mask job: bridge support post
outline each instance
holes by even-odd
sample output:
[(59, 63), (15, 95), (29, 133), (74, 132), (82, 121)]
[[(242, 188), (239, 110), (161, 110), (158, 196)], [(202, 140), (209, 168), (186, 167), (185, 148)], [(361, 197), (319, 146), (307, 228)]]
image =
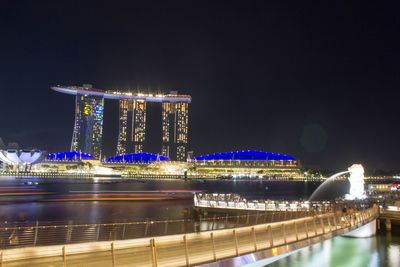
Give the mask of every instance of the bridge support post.
[(235, 246), (236, 257), (237, 256), (239, 256), (238, 244), (237, 233), (236, 235), (236, 230), (233, 230), (233, 235)]
[[(165, 221), (165, 226), (164, 233), (166, 236), (168, 229), (168, 218), (166, 222)], [(200, 218), (200, 226), (201, 224), (201, 216)]]
[(146, 221), (146, 225), (145, 228), (144, 237), (148, 236), (147, 235), (149, 224), (149, 220), (147, 217)]
[(379, 231), (380, 229), (380, 221), (381, 220), (377, 219), (377, 227)]
[(38, 228), (39, 222), (37, 219), (36, 222), (35, 232), (34, 239), (34, 246), (36, 246), (38, 233)]
[(336, 231), (338, 229), (337, 218), (337, 214), (335, 214), (333, 218), (334, 218), (334, 225)]
[(214, 230), (214, 227), (216, 218), (216, 214), (214, 214), (213, 219), (212, 227), (211, 230)]
[(115, 258), (115, 251), (114, 242), (112, 242), (111, 245), (112, 262), (112, 266), (115, 267), (116, 263)]
[(332, 232), (331, 217), (332, 216), (328, 216), (327, 219), (328, 224), (330, 232)]
[(152, 260), (152, 265), (153, 267), (157, 267), (157, 257), (156, 248), (155, 239), (153, 238), (151, 239), (150, 240), (150, 244)]
[(125, 239), (126, 224), (123, 225), (122, 236), (122, 240)]
[(269, 234), (270, 247), (273, 247), (273, 234), (271, 225), (268, 225), (267, 230), (267, 231)]
[(256, 228), (252, 227), (252, 234), (253, 238), (254, 246), (255, 251), (257, 251), (257, 243), (255, 229)]
[(321, 214), (320, 219), (320, 220), (322, 231), (322, 233), (325, 234), (325, 227), (324, 222)]
[(390, 218), (387, 218), (385, 222), (386, 229), (387, 231), (391, 231), (391, 222)]
[(305, 229), (306, 233), (306, 237), (308, 240), (309, 236), (308, 229), (308, 224), (307, 220), (304, 220)]
[(343, 215), (342, 213), (341, 220), (341, 227), (342, 229), (346, 227), (347, 227), (347, 220), (346, 215)]
[(313, 225), (315, 236), (317, 236), (318, 232), (317, 234), (316, 220), (316, 216), (313, 216)]
[(66, 257), (66, 251), (65, 244), (62, 248), (63, 260), (63, 266), (66, 267), (67, 266)]
[(188, 251), (187, 238), (186, 233), (183, 237), (184, 246), (185, 252), (186, 266), (189, 266), (189, 256)]
[(294, 226), (296, 237), (296, 241), (300, 240), (299, 239), (298, 235), (298, 231), (296, 221), (294, 222)]
[(286, 234), (285, 228), (285, 224), (283, 222), (281, 225), (283, 237), (284, 243), (285, 245), (287, 243)]
[(217, 260), (216, 253), (215, 244), (214, 235), (212, 231), (210, 234), (210, 236), (212, 244), (213, 260), (215, 261)]
[(100, 225), (99, 225), (95, 228), (97, 228), (96, 231), (96, 240), (99, 241), (100, 231)]

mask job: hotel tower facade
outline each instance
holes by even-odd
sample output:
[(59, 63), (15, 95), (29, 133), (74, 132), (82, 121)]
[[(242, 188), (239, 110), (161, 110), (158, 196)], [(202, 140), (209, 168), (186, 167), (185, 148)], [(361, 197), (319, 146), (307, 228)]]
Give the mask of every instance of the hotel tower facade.
[(144, 145), (146, 134), (146, 110), (147, 102), (160, 102), (162, 106), (162, 141), (161, 154), (173, 160), (184, 161), (186, 158), (188, 139), (188, 111), (191, 98), (189, 95), (179, 95), (174, 90), (168, 94), (157, 95), (94, 89), (91, 85), (85, 84), (82, 86), (54, 86), (50, 89), (63, 93), (75, 95), (76, 100), (75, 109), (75, 120), (72, 140), (71, 145), (71, 151), (76, 151), (90, 154), (99, 159), (102, 157), (102, 145), (104, 102), (104, 98), (119, 100), (119, 130), (116, 154), (119, 155), (144, 152)]

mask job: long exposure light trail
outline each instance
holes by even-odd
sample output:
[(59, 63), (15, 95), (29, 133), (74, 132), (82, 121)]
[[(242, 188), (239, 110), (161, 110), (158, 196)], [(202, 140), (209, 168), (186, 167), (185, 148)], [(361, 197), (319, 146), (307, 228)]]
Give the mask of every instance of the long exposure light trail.
[(93, 193), (91, 194), (63, 194), (63, 196), (164, 196), (167, 194), (125, 194), (121, 193), (109, 194), (99, 193), (101, 194)]
[(0, 187), (0, 191), (37, 191), (42, 190), (37, 188), (20, 187), (17, 188), (13, 187)]
[(52, 194), (54, 193), (46, 192), (10, 192), (8, 193), (0, 193), (0, 196), (8, 196), (17, 195), (15, 196), (22, 195), (41, 195)]
[(195, 193), (208, 192), (205, 190), (143, 190), (145, 191), (137, 190), (133, 190), (135, 191), (129, 190), (130, 191), (122, 190), (106, 190), (82, 191), (78, 190), (78, 191), (71, 190), (70, 193)]
[(139, 198), (75, 198), (55, 199), (49, 199), (41, 200), (39, 201), (46, 202), (58, 202), (77, 201), (134, 201), (153, 200), (172, 200), (176, 198), (170, 197), (146, 197), (142, 198), (138, 197)]

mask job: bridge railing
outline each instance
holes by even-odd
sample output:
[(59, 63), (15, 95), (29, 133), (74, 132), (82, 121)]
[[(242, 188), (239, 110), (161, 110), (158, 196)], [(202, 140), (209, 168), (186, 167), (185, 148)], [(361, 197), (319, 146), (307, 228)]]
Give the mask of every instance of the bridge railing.
[[(356, 213), (352, 215), (330, 213), (304, 217), (278, 222), (272, 222), (229, 229), (210, 230), (197, 233), (180, 234), (165, 236), (143, 238), (127, 240), (116, 240), (92, 243), (38, 247), (34, 254), (29, 248), (4, 250), (1, 255), (2, 262), (12, 262), (18, 260), (31, 259), (33, 255), (43, 255), (55, 257), (56, 261), (63, 262), (64, 266), (78, 264), (85, 260), (85, 256), (94, 265), (97, 261), (101, 265), (107, 262), (114, 267), (127, 262), (134, 262), (136, 266), (190, 266), (209, 262), (282, 246), (320, 236), (330, 238), (335, 231), (355, 228), (369, 222), (379, 214), (377, 208), (373, 207)], [(65, 234), (69, 234), (67, 226)], [(273, 254), (277, 252), (272, 250)]]
[(266, 211), (304, 211), (317, 210), (321, 212), (326, 212), (334, 210), (333, 202), (329, 201), (298, 201), (276, 200), (248, 200), (236, 194), (206, 193), (196, 193), (194, 196), (194, 206), (202, 208), (208, 208), (232, 210)]
[(285, 211), (283, 212), (259, 212), (251, 214), (235, 215), (220, 213), (207, 216), (200, 216), (197, 221), (190, 218), (186, 219), (166, 220), (149, 220), (138, 222), (104, 223), (102, 224), (89, 224), (75, 223), (71, 221), (67, 224), (60, 224), (60, 222), (35, 222), (21, 221), (11, 224), (0, 223), (0, 249), (50, 245), (66, 244), (115, 240), (120, 240), (133, 239), (154, 236), (170, 235), (226, 229), (286, 220), (309, 216), (313, 213), (306, 211)]

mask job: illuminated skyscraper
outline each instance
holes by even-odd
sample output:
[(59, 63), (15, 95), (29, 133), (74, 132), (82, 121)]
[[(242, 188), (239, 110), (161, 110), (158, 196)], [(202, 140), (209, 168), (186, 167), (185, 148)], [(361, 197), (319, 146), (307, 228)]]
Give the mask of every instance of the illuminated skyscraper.
[(56, 91), (76, 96), (75, 117), (75, 123), (71, 147), (71, 151), (83, 152), (94, 156), (94, 158), (100, 158), (102, 154), (102, 141), (104, 98), (111, 99), (119, 101), (119, 132), (117, 150), (118, 155), (133, 153), (140, 153), (144, 151), (144, 146), (146, 127), (146, 102), (155, 102), (162, 103), (162, 154), (173, 160), (177, 160), (182, 161), (186, 160), (188, 127), (188, 108), (191, 98), (189, 95), (178, 95), (176, 91), (169, 94), (148, 94), (95, 89), (89, 83), (82, 86), (52, 86), (51, 88)]
[(76, 96), (75, 117), (75, 122), (71, 146), (71, 151), (75, 151), (87, 153), (92, 155), (96, 158), (100, 158), (101, 154), (102, 142), (103, 120), (104, 98), (91, 95), (87, 95), (78, 93)]
[(119, 134), (117, 148), (117, 155), (129, 153), (139, 153), (143, 152), (143, 147), (145, 139), (146, 121), (146, 101), (141, 99), (119, 99)]
[(187, 145), (188, 141), (187, 137), (188, 133), (188, 102), (163, 102), (162, 105), (162, 155), (166, 156), (173, 160), (184, 161), (186, 158)]

